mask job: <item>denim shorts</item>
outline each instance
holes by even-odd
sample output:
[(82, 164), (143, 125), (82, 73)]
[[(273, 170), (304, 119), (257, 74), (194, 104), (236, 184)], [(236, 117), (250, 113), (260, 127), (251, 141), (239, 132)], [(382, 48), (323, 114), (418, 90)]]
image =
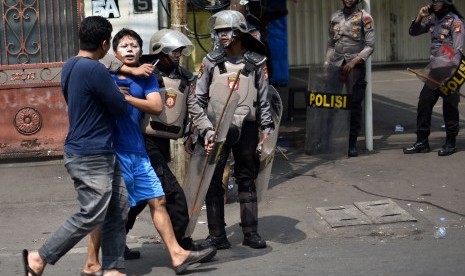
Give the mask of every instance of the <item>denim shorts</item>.
[(160, 181), (153, 168), (147, 155), (143, 155), (124, 153), (117, 153), (117, 157), (121, 168), (128, 193), (128, 197), (131, 208), (141, 202), (160, 197), (165, 195)]

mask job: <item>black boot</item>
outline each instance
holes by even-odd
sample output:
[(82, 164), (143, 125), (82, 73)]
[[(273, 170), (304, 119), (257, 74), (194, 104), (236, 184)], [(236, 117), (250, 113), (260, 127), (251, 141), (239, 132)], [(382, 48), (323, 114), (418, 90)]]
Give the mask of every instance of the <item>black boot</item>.
[(356, 146), (357, 136), (353, 135), (350, 135), (349, 138), (349, 143), (348, 156), (351, 157), (356, 157), (358, 156), (358, 152)]
[(261, 238), (257, 232), (258, 220), (258, 215), (257, 198), (255, 190), (250, 192), (239, 192), (240, 205), (240, 209), (241, 225), (244, 235), (244, 239), (242, 244), (256, 249), (262, 248), (266, 248), (266, 241)]
[(256, 232), (252, 232), (248, 233), (245, 233), (244, 235), (244, 239), (242, 244), (250, 247), (256, 249), (266, 248), (267, 247), (266, 242), (265, 240), (261, 238), (259, 234)]
[(229, 249), (232, 246), (227, 238), (226, 234), (221, 234), (223, 235), (217, 236), (209, 235), (205, 240), (204, 242), (198, 244), (204, 248), (213, 247), (217, 250)]
[(184, 238), (177, 240), (179, 245), (184, 249), (190, 251), (201, 251), (208, 248), (213, 247), (204, 241), (193, 241), (192, 238), (188, 237), (190, 238)]
[(449, 136), (446, 138), (446, 142), (438, 152), (438, 156), (447, 156), (452, 154), (456, 152), (456, 138), (454, 137)]
[(125, 246), (124, 257), (125, 260), (130, 260), (139, 259), (141, 255), (140, 252), (141, 251), (133, 250), (129, 249), (128, 246)]
[(356, 157), (358, 156), (358, 152), (356, 147), (355, 146), (353, 147), (349, 147), (348, 154), (349, 157)]
[(208, 198), (206, 201), (208, 226), (209, 230), (209, 235), (203, 243), (199, 243), (200, 246), (205, 247), (214, 247), (218, 250), (231, 248), (231, 245), (227, 238), (226, 234), (224, 218), (224, 203), (222, 195), (221, 197)]
[(431, 151), (430, 148), (428, 140), (427, 139), (425, 140), (418, 141), (411, 146), (403, 148), (403, 153), (406, 154), (423, 153), (427, 153)]

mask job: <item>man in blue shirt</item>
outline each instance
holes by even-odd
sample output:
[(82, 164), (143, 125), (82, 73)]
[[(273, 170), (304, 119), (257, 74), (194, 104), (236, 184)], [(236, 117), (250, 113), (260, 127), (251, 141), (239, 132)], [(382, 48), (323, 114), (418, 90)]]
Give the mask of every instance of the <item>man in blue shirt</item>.
[[(116, 117), (115, 146), (118, 159), (121, 166), (126, 186), (128, 190), (128, 196), (131, 207), (146, 201), (149, 205), (154, 225), (167, 246), (175, 272), (180, 273), (186, 269), (188, 265), (208, 259), (217, 252), (212, 247), (201, 251), (186, 251), (177, 242), (166, 207), (166, 199), (160, 181), (152, 167), (146, 151), (144, 140), (140, 125), (144, 113), (159, 115), (162, 110), (162, 102), (156, 77), (153, 73), (146, 77), (138, 77), (120, 72), (111, 76), (120, 88), (125, 90), (125, 99), (129, 104), (127, 108), (127, 115)], [(127, 66), (135, 67), (139, 66), (139, 59), (142, 53), (142, 40), (138, 34), (132, 30), (123, 29), (115, 35), (113, 42), (113, 49), (117, 58)]]
[(78, 212), (67, 219), (49, 238), (37, 252), (30, 252), (23, 250), (23, 262), (26, 275), (42, 275), (46, 264), (54, 264), (92, 230), (100, 226), (102, 227), (102, 267), (104, 271), (103, 275), (126, 275), (118, 270), (124, 269), (125, 225), (128, 209), (127, 191), (121, 177), (121, 171), (116, 160), (113, 136), (116, 116), (124, 116), (127, 106), (123, 95), (115, 84), (107, 70), (98, 60), (105, 56), (110, 47), (112, 27), (108, 20), (97, 16), (84, 18), (79, 29), (80, 50), (78, 55), (65, 63), (62, 73), (62, 88), (65, 99), (68, 104), (69, 128), (64, 147), (64, 160), (65, 166), (73, 181), (80, 207)]

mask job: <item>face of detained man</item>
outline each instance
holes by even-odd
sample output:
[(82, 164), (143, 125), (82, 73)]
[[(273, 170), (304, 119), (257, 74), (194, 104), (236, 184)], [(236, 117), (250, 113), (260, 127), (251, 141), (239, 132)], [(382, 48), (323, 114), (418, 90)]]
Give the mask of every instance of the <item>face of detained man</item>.
[(121, 38), (116, 49), (115, 56), (120, 60), (126, 65), (131, 66), (137, 66), (138, 64), (139, 59), (142, 53), (141, 48), (139, 44), (136, 39), (128, 35)]

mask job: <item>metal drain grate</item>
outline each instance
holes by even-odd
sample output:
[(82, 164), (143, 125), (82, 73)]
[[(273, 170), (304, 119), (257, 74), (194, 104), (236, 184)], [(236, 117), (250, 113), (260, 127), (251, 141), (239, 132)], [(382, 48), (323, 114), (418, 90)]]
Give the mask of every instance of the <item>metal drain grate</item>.
[(400, 206), (390, 199), (385, 200), (364, 202), (355, 202), (354, 205), (359, 209), (365, 214), (366, 214), (373, 223), (378, 224), (398, 222), (413, 221), (418, 221), (403, 209)]
[(393, 201), (389, 199), (384, 200), (363, 202), (355, 202), (354, 205), (337, 206), (329, 207), (317, 207), (315, 209), (332, 228), (357, 225), (378, 224), (392, 223), (396, 222), (417, 221), (417, 220)]
[(348, 205), (344, 206), (324, 207), (320, 207), (314, 208), (333, 228), (338, 227), (357, 225), (363, 225), (372, 223), (369, 218), (353, 205)]

